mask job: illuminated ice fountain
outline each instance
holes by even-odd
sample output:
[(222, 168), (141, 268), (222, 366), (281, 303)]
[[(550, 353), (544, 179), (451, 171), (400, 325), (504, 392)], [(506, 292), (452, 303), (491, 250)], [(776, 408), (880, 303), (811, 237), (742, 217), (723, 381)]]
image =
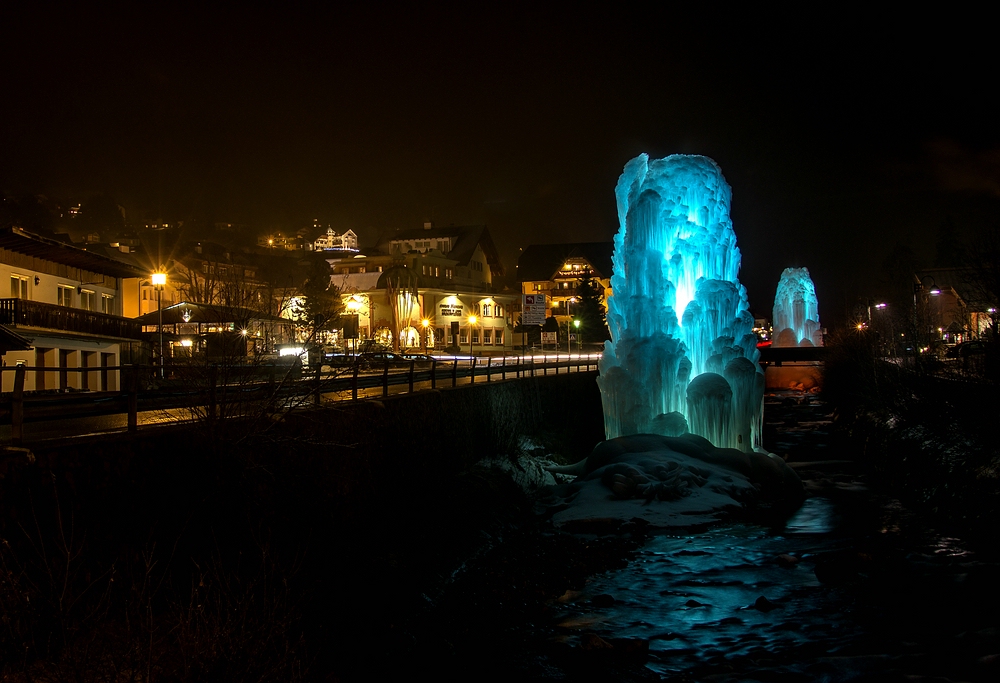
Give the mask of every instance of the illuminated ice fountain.
[(807, 268), (787, 268), (782, 272), (776, 292), (772, 315), (775, 346), (784, 347), (807, 346), (823, 346), (823, 339), (819, 321), (818, 302), (814, 285)]
[(688, 432), (707, 438), (713, 445), (749, 451), (760, 449), (764, 383), (746, 291), (737, 278), (741, 259), (729, 213), (731, 191), (715, 161), (703, 156), (675, 155), (652, 161), (644, 154), (627, 163), (616, 188), (620, 229), (615, 237), (614, 268), (607, 317), (612, 339), (606, 343), (598, 382), (602, 393), (607, 439), (635, 434), (678, 436)]

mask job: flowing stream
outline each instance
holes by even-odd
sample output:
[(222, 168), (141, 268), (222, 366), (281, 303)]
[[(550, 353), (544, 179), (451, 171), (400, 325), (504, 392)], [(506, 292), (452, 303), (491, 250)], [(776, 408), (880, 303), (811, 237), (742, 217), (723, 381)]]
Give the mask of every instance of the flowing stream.
[(662, 675), (699, 672), (737, 681), (765, 670), (800, 680), (852, 680), (860, 676), (937, 674), (989, 681), (993, 654), (1000, 651), (1000, 617), (996, 614), (998, 565), (991, 553), (973, 552), (964, 540), (936, 529), (892, 499), (870, 492), (857, 464), (829, 458), (829, 421), (822, 404), (808, 399), (770, 396), (766, 413), (778, 440), (772, 449), (789, 452), (811, 495), (796, 515), (774, 528), (750, 523), (728, 523), (690, 533), (653, 535), (627, 568), (594, 577), (582, 592), (568, 592), (555, 603), (560, 641), (583, 649), (595, 635), (607, 643), (640, 643), (648, 647), (647, 668)]

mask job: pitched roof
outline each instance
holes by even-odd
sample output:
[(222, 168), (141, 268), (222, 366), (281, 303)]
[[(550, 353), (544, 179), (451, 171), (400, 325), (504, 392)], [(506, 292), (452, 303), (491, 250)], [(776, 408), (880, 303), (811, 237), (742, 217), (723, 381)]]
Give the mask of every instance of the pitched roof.
[(133, 264), (95, 252), (88, 251), (59, 240), (35, 234), (17, 227), (10, 227), (0, 230), (0, 248), (33, 257), (100, 274), (123, 278), (140, 277), (147, 274)]
[(459, 265), (467, 266), (478, 245), (482, 248), (492, 273), (497, 276), (504, 276), (504, 268), (500, 260), (499, 253), (486, 226), (481, 224), (471, 226), (450, 226), (442, 228), (431, 228), (396, 231), (382, 237), (378, 246), (388, 250), (389, 243), (393, 241), (414, 241), (441, 238), (453, 238), (452, 248), (445, 256), (456, 261)]
[[(245, 322), (252, 320), (269, 320), (290, 323), (287, 319), (265, 313), (254, 311), (250, 309), (189, 302), (182, 302), (163, 308), (162, 321), (164, 325), (188, 322), (193, 323), (211, 323), (215, 324)], [(153, 311), (136, 318), (142, 325), (159, 325), (160, 318), (159, 311)], [(186, 310), (190, 313), (190, 318), (185, 322), (183, 316)]]
[(27, 350), (31, 348), (32, 342), (24, 337), (4, 326), (0, 324), (0, 352), (6, 353), (7, 351), (18, 350)]
[(521, 254), (518, 260), (518, 280), (522, 282), (550, 280), (567, 260), (573, 258), (580, 258), (588, 262), (598, 278), (610, 278), (612, 274), (612, 259), (614, 248), (614, 242), (591, 242), (585, 243), (541, 244), (529, 245)]

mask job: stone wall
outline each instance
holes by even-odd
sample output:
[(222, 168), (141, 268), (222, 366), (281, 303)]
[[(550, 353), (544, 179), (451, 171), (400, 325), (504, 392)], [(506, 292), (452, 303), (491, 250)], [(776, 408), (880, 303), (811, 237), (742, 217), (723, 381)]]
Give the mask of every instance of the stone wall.
[[(283, 420), (224, 425), (225, 432), (206, 424), (143, 430), (134, 435), (121, 434), (33, 446), (33, 465), (21, 451), (9, 451), (0, 458), (0, 491), (51, 472), (75, 488), (116, 498), (153, 487), (186, 492), (192, 480), (240, 477), (247, 485), (271, 487), (270, 479), (289, 495), (315, 496), (317, 504), (330, 505), (349, 516), (351, 508), (404, 486), (421, 485), (428, 477), (449, 476), (485, 457), (516, 454), (521, 436), (545, 435), (563, 445), (566, 456), (581, 459), (603, 438), (603, 415), (595, 371), (467, 385), (395, 396), (376, 401), (343, 402), (288, 414)], [(195, 487), (205, 495), (211, 495), (211, 483)]]

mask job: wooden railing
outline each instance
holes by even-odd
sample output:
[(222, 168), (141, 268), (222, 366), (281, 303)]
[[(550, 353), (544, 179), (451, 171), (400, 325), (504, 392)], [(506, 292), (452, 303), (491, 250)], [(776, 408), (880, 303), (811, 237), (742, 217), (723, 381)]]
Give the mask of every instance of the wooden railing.
[[(374, 367), (357, 362), (338, 368), (304, 368), (300, 370), (270, 363), (223, 366), (216, 364), (182, 368), (139, 365), (77, 368), (10, 366), (0, 368), (0, 379), (13, 373), (13, 390), (0, 398), (0, 423), (11, 424), (10, 439), (13, 446), (23, 443), (25, 422), (54, 422), (64, 419), (127, 414), (126, 429), (135, 432), (139, 423), (138, 414), (143, 411), (159, 411), (178, 408), (197, 408), (200, 414), (223, 417), (231, 413), (226, 405), (250, 401), (269, 401), (286, 406), (319, 405), (324, 402), (389, 396), (393, 387), (398, 394), (457, 385), (461, 379), (473, 383), (596, 370), (598, 357), (586, 354), (566, 355), (550, 354), (543, 357), (524, 357), (437, 359)], [(37, 378), (55, 374), (62, 390), (25, 391), (25, 380), (30, 372)], [(100, 379), (93, 382), (89, 391), (84, 378), (96, 372)], [(108, 387), (118, 387), (118, 391), (107, 391)]]
[(16, 298), (0, 298), (0, 324), (15, 328), (22, 327), (36, 327), (68, 332), (84, 333), (102, 336), (132, 339), (141, 339), (141, 325), (138, 321), (118, 316)]

